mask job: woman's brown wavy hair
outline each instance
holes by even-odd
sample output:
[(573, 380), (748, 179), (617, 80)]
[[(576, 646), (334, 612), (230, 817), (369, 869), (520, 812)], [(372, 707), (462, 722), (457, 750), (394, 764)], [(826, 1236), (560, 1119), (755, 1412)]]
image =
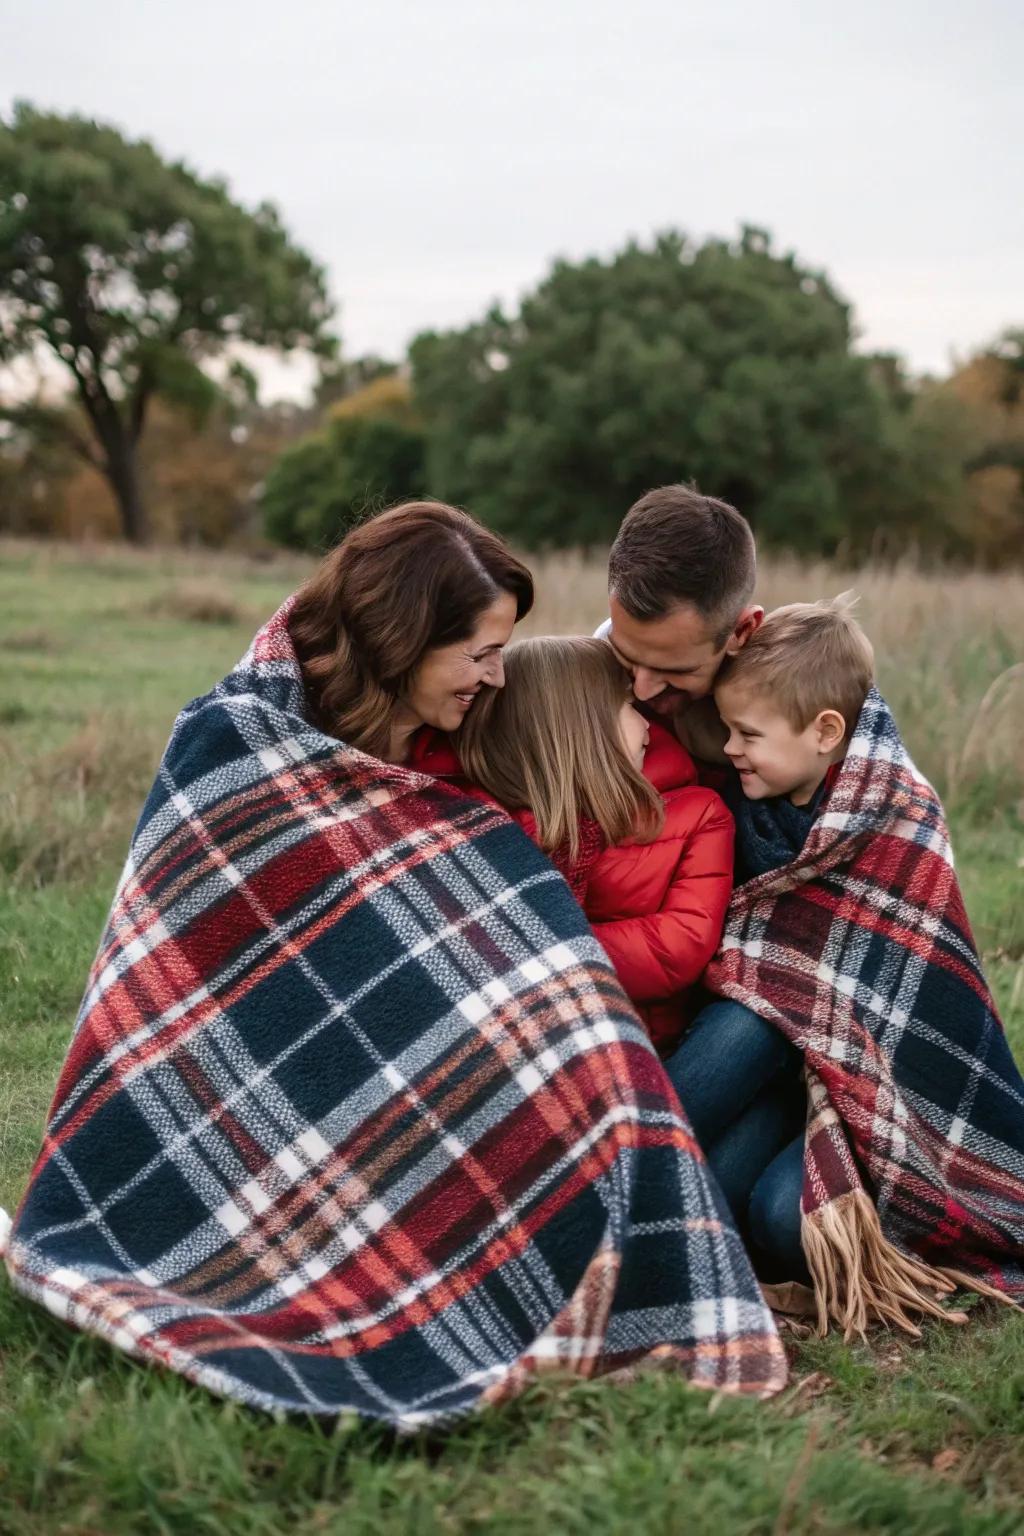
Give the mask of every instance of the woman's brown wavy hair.
[(534, 597), (532, 575), (499, 538), (462, 511), (439, 502), (422, 501), (400, 504), (355, 527), (322, 561), (298, 595), (287, 624), (301, 665), (311, 716), (322, 730), (372, 755), (384, 758), (390, 748), (393, 713), (428, 651), (469, 638), (482, 615), (503, 592), (515, 597), (517, 620), (530, 610)]

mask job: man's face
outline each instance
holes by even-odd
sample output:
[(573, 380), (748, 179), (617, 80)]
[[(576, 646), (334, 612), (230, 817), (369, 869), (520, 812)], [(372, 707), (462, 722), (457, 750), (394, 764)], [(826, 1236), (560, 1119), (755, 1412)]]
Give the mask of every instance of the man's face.
[(719, 647), (701, 614), (690, 604), (679, 606), (663, 617), (647, 621), (634, 620), (625, 610), (613, 594), (608, 603), (611, 623), (608, 639), (616, 655), (632, 674), (634, 697), (660, 716), (672, 716), (684, 702), (705, 697), (711, 692), (716, 674), (728, 649), (738, 649), (743, 642), (736, 631)]

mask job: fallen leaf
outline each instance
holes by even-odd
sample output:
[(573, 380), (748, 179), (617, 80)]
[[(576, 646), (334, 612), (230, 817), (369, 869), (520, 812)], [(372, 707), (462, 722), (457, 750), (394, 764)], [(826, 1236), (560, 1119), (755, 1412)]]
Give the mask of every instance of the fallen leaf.
[(798, 1381), (795, 1385), (793, 1395), (799, 1394), (812, 1398), (820, 1396), (831, 1388), (834, 1384), (833, 1378), (820, 1371), (815, 1371)]
[(780, 1400), (781, 1411), (786, 1414), (802, 1411), (804, 1405), (828, 1392), (834, 1385), (834, 1379), (820, 1371), (815, 1371), (793, 1383), (786, 1391)]
[(937, 1453), (932, 1459), (931, 1463), (932, 1469), (940, 1473), (950, 1472), (962, 1459), (962, 1452), (956, 1448), (948, 1447)]

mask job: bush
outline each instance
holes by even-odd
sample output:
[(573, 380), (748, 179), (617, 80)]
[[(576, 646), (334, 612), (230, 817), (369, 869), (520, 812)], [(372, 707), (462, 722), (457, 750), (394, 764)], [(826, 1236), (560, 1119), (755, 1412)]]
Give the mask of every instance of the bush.
[(425, 447), (422, 431), (390, 420), (343, 416), (281, 454), (267, 478), (263, 495), (265, 533), (272, 541), (294, 549), (321, 551), (331, 546), (369, 510), (423, 494)]

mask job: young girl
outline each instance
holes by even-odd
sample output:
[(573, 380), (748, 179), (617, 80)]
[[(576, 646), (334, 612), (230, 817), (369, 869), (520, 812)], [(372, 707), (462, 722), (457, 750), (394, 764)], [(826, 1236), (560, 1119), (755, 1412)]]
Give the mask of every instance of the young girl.
[(549, 637), (520, 641), (505, 650), (505, 686), (479, 698), (455, 740), (456, 759), (441, 737), (421, 745), (414, 765), (434, 775), (459, 775), (505, 807), (563, 871), (660, 1053), (672, 1051), (688, 1019), (685, 992), (694, 986), (717, 947), (732, 887), (733, 821), (717, 793), (699, 787), (692, 759), (667, 729), (642, 717), (633, 706), (629, 678), (604, 640)]

